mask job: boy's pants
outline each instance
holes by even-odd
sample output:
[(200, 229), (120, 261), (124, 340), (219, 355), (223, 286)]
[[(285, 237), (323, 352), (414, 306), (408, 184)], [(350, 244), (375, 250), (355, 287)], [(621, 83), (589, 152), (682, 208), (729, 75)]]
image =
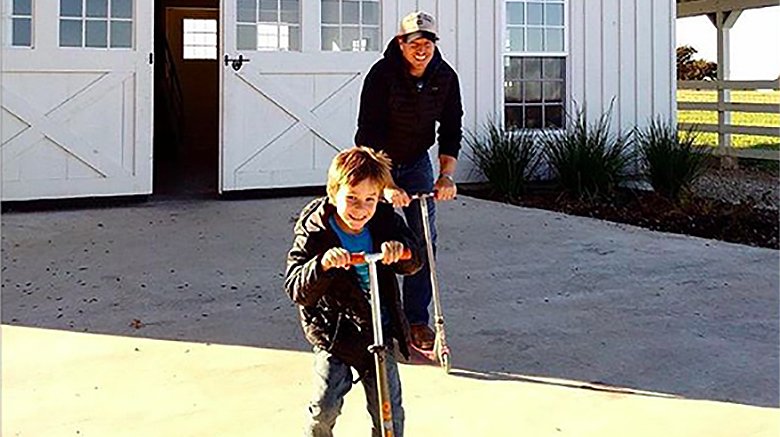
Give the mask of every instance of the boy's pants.
[[(408, 321), (412, 325), (429, 323), (429, 315), (428, 308), (432, 299), (432, 290), (429, 265), (426, 254), (426, 261), (421, 269), (413, 275), (403, 276), (403, 301), (404, 311)], [(394, 165), (391, 173), (396, 185), (406, 191), (410, 196), (415, 194), (432, 192), (434, 185), (432, 164), (427, 152), (415, 162), (408, 164), (402, 164)], [(408, 207), (402, 208), (408, 226), (419, 238), (424, 244), (424, 232), (421, 214), (420, 201), (414, 200)], [(428, 218), (435, 254), (436, 248), (437, 233), (435, 223), (435, 203), (433, 199), (427, 199), (428, 205)]]
[[(344, 396), (352, 389), (353, 373), (350, 367), (328, 352), (315, 346), (314, 351), (314, 392), (313, 397), (308, 407), (308, 414), (306, 427), (304, 435), (308, 437), (330, 437), (337, 418), (340, 414)], [(389, 388), (391, 400), (395, 436), (403, 437), (404, 411), (402, 405), (401, 387), (397, 364), (393, 355), (392, 347), (388, 347), (386, 358), (386, 364)], [(378, 400), (375, 377), (372, 375), (361, 379), (366, 396), (367, 408), (373, 422), (372, 437), (381, 437), (381, 427), (378, 409)]]

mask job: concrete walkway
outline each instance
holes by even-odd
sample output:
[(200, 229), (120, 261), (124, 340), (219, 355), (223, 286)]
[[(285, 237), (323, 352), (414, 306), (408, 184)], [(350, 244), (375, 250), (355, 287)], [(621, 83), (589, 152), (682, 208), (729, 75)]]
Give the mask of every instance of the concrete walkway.
[[(401, 368), (407, 416), (406, 435), (571, 436), (638, 435), (777, 436), (780, 432), (778, 388), (778, 252), (670, 234), (461, 197), (440, 207), (440, 277), (454, 364), (453, 374), (445, 375), (436, 367), (405, 365)], [(306, 198), (233, 201), (173, 201), (118, 208), (3, 214), (2, 224), (2, 436), (212, 435), (298, 436), (310, 385), (311, 355), (301, 333), (293, 307), (281, 289), (285, 253), (291, 241), (291, 227)], [(336, 429), (340, 436), (366, 435), (369, 424), (359, 386), (349, 396)]]

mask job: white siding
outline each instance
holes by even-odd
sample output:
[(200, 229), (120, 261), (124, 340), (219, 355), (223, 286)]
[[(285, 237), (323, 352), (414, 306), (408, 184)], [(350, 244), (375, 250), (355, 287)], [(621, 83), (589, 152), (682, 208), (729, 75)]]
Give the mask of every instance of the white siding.
[(671, 0), (570, 0), (570, 54), (569, 58), (571, 101), (583, 107), (589, 120), (609, 110), (610, 104), (614, 100), (612, 111), (612, 123), (614, 128), (629, 129), (637, 125), (644, 126), (653, 116), (672, 117), (674, 104), (673, 85), (674, 65), (672, 61), (674, 54), (672, 31), (676, 4)]

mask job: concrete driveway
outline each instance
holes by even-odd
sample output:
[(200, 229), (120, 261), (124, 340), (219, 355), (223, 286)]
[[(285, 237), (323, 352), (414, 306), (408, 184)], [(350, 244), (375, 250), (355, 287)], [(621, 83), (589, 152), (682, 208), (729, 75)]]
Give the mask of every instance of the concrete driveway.
[[(401, 368), (407, 418), (406, 435), (573, 436), (633, 435), (736, 436), (780, 434), (778, 387), (778, 251), (655, 232), (633, 227), (462, 197), (440, 206), (439, 274), (454, 365), (450, 376), (431, 366), (405, 365)], [(308, 198), (231, 201), (168, 201), (113, 208), (3, 214), (2, 221), (2, 428), (3, 436), (212, 435), (299, 435), (310, 384), (311, 355), (298, 326), (294, 309), (282, 289), (284, 257), (290, 243), (292, 223)], [(336, 429), (340, 436), (366, 435), (369, 424), (360, 386), (350, 394)]]

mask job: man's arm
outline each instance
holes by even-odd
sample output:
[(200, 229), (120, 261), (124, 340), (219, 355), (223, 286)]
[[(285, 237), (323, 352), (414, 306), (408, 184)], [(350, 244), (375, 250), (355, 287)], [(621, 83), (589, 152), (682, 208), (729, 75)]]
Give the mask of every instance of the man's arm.
[(453, 73), (453, 82), (450, 87), (443, 111), (438, 131), (439, 155), (439, 174), (434, 187), (437, 193), (437, 200), (451, 200), (457, 195), (457, 189), (454, 179), (462, 135), (462, 119), (463, 111), (457, 74)]
[(381, 77), (376, 64), (375, 64), (366, 76), (362, 87), (360, 99), (358, 119), (358, 126), (355, 138), (355, 144), (375, 148), (380, 148), (385, 141), (386, 133), (387, 89), (387, 85), (382, 83)]

